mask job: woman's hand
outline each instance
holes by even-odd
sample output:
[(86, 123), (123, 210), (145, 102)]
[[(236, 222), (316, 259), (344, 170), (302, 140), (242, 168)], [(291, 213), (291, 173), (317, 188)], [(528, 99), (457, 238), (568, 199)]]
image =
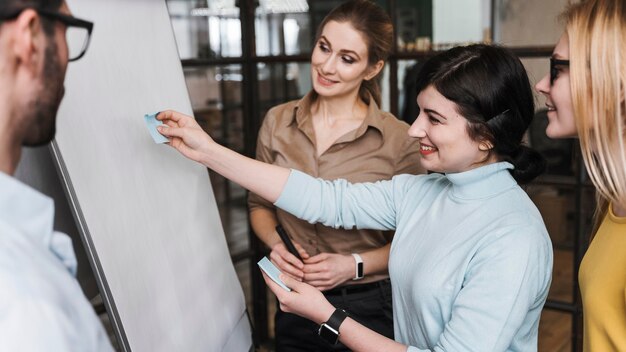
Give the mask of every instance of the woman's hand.
[(209, 152), (211, 146), (216, 144), (212, 138), (202, 129), (194, 118), (172, 110), (158, 112), (156, 118), (164, 123), (167, 126), (159, 126), (158, 131), (163, 135), (170, 138), (169, 145), (177, 150), (186, 157), (197, 162), (201, 162), (202, 158)]
[(329, 303), (321, 292), (315, 288), (305, 283), (299, 281), (285, 274), (280, 274), (280, 279), (284, 282), (286, 286), (293, 290), (290, 292), (285, 290), (274, 282), (263, 272), (264, 280), (268, 286), (275, 294), (279, 302), (281, 311), (293, 313), (313, 321), (317, 324), (327, 321), (335, 309), (333, 305)]
[[(273, 246), (270, 255), (270, 259), (273, 261), (282, 273), (290, 275), (300, 281), (302, 281), (304, 276), (303, 267), (304, 269), (304, 263), (288, 251), (282, 240)], [(305, 260), (310, 256), (298, 242), (292, 241), (298, 251), (300, 256)]]
[(347, 255), (328, 253), (322, 253), (304, 260), (304, 281), (321, 291), (329, 290), (342, 284), (355, 277), (355, 261), (353, 255)]

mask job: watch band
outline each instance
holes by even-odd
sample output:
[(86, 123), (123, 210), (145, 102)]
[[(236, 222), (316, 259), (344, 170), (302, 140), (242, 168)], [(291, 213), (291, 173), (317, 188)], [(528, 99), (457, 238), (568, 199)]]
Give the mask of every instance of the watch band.
[(340, 334), (339, 329), (344, 320), (349, 316), (343, 309), (335, 309), (335, 310), (328, 320), (320, 325), (318, 332), (319, 336), (329, 343), (334, 345), (338, 342)]
[(362, 258), (359, 254), (355, 253), (352, 253), (353, 258), (354, 256), (355, 262), (355, 275), (353, 279), (351, 280), (359, 280), (363, 278), (364, 276), (363, 262)]

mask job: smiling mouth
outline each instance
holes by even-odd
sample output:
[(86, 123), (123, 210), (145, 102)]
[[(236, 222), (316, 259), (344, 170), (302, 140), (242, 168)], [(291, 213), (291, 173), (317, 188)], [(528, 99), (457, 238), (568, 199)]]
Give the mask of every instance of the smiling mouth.
[(546, 105), (548, 111), (556, 111), (556, 108), (552, 105), (548, 103), (544, 104)]
[(423, 144), (420, 144), (420, 153), (423, 155), (427, 155), (436, 152), (438, 149), (432, 146)]
[(318, 72), (318, 82), (322, 84), (323, 85), (328, 86), (332, 85), (339, 82), (335, 81), (326, 78), (321, 74)]

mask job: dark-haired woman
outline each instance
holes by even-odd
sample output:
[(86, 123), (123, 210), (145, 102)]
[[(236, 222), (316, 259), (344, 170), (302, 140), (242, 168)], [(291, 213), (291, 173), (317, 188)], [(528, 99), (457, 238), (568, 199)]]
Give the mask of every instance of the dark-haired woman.
[[(292, 101), (272, 108), (266, 115), (258, 137), (257, 160), (285, 167), (293, 168), (324, 179), (346, 179), (352, 182), (370, 182), (389, 179), (395, 175), (405, 173), (416, 174), (421, 171), (417, 143), (406, 138), (409, 126), (379, 108), (381, 100), (377, 79), (391, 48), (393, 37), (392, 22), (383, 9), (368, 0), (347, 1), (333, 10), (320, 23), (311, 57), (311, 74), (313, 90), (299, 101)], [(317, 288), (334, 304), (350, 312), (353, 317), (370, 328), (393, 339), (393, 320), (390, 283), (387, 268), (390, 245), (393, 233), (379, 230), (334, 228), (318, 224), (311, 224), (276, 208), (273, 204), (251, 192), (249, 199), (250, 219), (254, 232), (271, 250), (270, 257), (280, 270)], [(333, 348), (318, 337), (318, 326), (307, 319), (278, 310), (275, 317), (275, 338), (277, 351), (329, 350)], [(286, 229), (300, 250), (303, 262), (288, 252), (275, 229), (279, 223)], [(362, 273), (358, 272), (357, 262), (361, 262)], [(338, 345), (332, 350), (347, 350)]]
[(344, 180), (328, 181), (313, 178), (301, 172), (262, 163), (246, 158), (215, 143), (192, 118), (172, 111), (162, 113), (157, 117), (170, 127), (159, 130), (171, 139), (170, 145), (187, 157), (196, 160), (273, 202), (279, 207), (301, 218), (334, 226), (396, 230), (391, 249), (389, 267), (393, 290), (395, 341), (369, 330), (329, 303), (317, 289), (284, 274), (280, 277), (293, 291), (287, 292), (266, 277), (266, 282), (278, 298), (282, 309), (305, 317), (320, 325), (320, 334), (331, 340), (335, 330), (341, 343), (356, 351), (407, 351), (438, 351), (536, 351), (540, 314), (550, 287), (552, 264), (552, 247), (540, 213), (518, 184), (528, 182), (542, 172), (545, 163), (539, 154), (522, 145), (522, 138), (534, 114), (533, 97), (526, 73), (519, 59), (507, 49), (482, 44), (451, 49), (432, 58), (424, 66), (418, 78), (420, 114), (408, 133), (419, 142), (423, 167), (439, 173), (417, 176), (400, 174), (389, 181), (353, 184)]

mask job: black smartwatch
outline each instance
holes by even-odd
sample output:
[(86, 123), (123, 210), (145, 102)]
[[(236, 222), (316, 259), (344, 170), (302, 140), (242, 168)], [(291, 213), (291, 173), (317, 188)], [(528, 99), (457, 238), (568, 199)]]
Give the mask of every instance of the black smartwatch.
[(334, 345), (338, 343), (340, 333), (339, 332), (339, 328), (342, 323), (348, 316), (344, 310), (340, 309), (336, 309), (327, 321), (321, 324), (318, 333), (321, 338), (332, 345)]

